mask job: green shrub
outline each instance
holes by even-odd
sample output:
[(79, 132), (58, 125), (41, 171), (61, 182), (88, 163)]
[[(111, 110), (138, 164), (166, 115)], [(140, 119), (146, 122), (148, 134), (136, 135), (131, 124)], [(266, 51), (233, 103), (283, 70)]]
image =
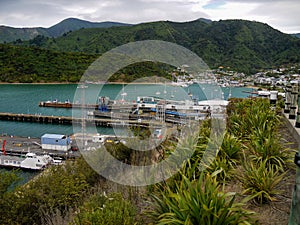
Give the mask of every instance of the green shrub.
[(108, 196), (104, 194), (97, 194), (93, 196), (87, 201), (83, 205), (83, 206), (79, 208), (79, 212), (76, 216), (74, 220), (73, 224), (78, 225), (85, 225), (89, 224), (98, 225), (114, 225), (118, 224), (123, 225), (131, 225), (135, 223), (135, 219), (136, 211), (130, 202), (124, 199), (120, 193), (114, 193)]
[(0, 218), (0, 224), (42, 224), (45, 220), (49, 220), (53, 213), (59, 212), (62, 217), (69, 213), (69, 211), (75, 208), (82, 203), (84, 197), (89, 188), (96, 183), (100, 176), (92, 170), (82, 158), (73, 161), (67, 161), (65, 165), (52, 167), (44, 171), (39, 175), (25, 185), (16, 188), (14, 191), (6, 193), (3, 197), (2, 214)]

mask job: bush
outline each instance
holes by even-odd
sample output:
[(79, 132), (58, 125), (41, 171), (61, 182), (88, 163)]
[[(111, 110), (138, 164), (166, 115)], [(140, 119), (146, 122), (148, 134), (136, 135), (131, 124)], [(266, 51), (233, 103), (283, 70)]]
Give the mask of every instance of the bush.
[(83, 206), (79, 208), (79, 212), (74, 219), (73, 224), (78, 225), (85, 225), (89, 224), (98, 225), (114, 225), (119, 224), (126, 225), (130, 225), (134, 224), (135, 220), (136, 211), (130, 202), (124, 199), (120, 193), (114, 193), (108, 196), (104, 194), (97, 194), (93, 196), (87, 201), (83, 205)]

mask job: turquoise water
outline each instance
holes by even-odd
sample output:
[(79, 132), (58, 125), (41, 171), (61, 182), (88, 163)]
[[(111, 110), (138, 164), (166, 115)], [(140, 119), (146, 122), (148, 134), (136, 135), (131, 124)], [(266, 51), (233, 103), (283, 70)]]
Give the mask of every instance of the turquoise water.
[[(39, 101), (45, 101), (57, 99), (59, 101), (64, 101), (69, 100), (72, 102), (81, 102), (83, 98), (82, 94), (75, 84), (2, 84), (0, 87), (0, 112), (5, 112), (31, 114), (52, 115), (72, 116), (72, 109), (38, 107)], [(212, 97), (217, 92), (215, 88), (211, 88), (207, 85), (202, 85), (200, 89), (198, 85), (192, 85), (186, 88), (163, 85), (138, 84), (122, 85), (115, 84), (111, 85), (93, 85), (89, 84), (84, 92), (84, 98), (86, 103), (95, 103), (98, 96), (108, 96), (112, 99), (121, 100), (123, 96), (126, 101), (135, 101), (137, 96), (155, 96), (168, 99), (172, 98), (178, 100), (187, 99), (188, 93), (192, 93), (194, 97), (200, 100)], [(0, 134), (19, 136), (41, 137), (44, 133), (54, 133), (73, 134), (73, 128), (69, 125), (57, 125), (21, 122), (0, 121)], [(232, 97), (239, 97), (243, 98), (250, 95), (242, 91), (250, 91), (250, 89), (244, 88), (222, 88), (225, 100), (231, 91)], [(99, 133), (108, 134), (112, 132), (112, 128), (97, 128)], [(127, 94), (122, 96), (122, 92)]]

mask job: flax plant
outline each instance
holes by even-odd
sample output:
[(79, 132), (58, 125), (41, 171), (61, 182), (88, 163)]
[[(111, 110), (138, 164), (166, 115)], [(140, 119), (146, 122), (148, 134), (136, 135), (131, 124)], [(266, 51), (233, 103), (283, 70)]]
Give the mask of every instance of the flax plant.
[(261, 162), (266, 161), (266, 164), (269, 164), (277, 166), (282, 172), (284, 170), (286, 165), (291, 159), (291, 153), (290, 149), (286, 148), (280, 143), (279, 138), (276, 134), (271, 133), (262, 135), (257, 130), (251, 137), (250, 141), (247, 146), (247, 150), (250, 152), (249, 158), (256, 162), (261, 161)]
[(185, 224), (189, 225), (196, 224), (219, 225), (226, 224), (250, 224), (252, 221), (251, 216), (253, 213), (243, 209), (244, 203), (235, 203), (235, 193), (225, 193), (221, 190), (220, 185), (217, 181), (215, 175), (205, 175), (202, 172), (199, 179), (191, 181), (187, 178), (183, 176), (182, 180), (177, 182), (175, 191), (167, 186), (164, 191), (162, 191), (157, 195), (154, 194), (151, 196), (153, 201), (152, 204), (153, 209), (149, 215), (157, 222), (155, 223), (161, 225), (170, 224)]
[(251, 196), (257, 203), (261, 204), (270, 202), (276, 200), (276, 196), (281, 193), (280, 192), (278, 185), (283, 180), (286, 175), (286, 172), (282, 173), (280, 169), (276, 165), (269, 164), (267, 160), (263, 161), (259, 161), (258, 163), (251, 162), (243, 164), (244, 170), (241, 177), (239, 175), (239, 178), (244, 188), (245, 189), (243, 193)]
[(231, 178), (233, 174), (239, 159), (240, 159), (242, 154), (241, 151), (241, 144), (239, 140), (235, 136), (230, 134), (227, 131), (224, 136), (222, 144), (220, 147), (216, 152), (215, 158), (212, 158), (207, 165), (207, 172), (211, 174), (216, 172), (217, 170), (218, 172), (216, 176), (218, 181), (223, 182)]

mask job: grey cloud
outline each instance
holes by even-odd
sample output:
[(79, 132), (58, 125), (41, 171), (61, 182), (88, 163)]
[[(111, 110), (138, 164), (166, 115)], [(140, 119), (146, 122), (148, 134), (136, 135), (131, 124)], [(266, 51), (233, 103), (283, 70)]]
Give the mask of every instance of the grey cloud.
[[(111, 0), (113, 1), (105, 0), (87, 0), (83, 1), (75, 0), (71, 1), (67, 0), (37, 1), (39, 0), (21, 0), (13, 1), (5, 0), (0, 2), (0, 24), (8, 24), (14, 26), (25, 26), (25, 24), (34, 24), (34, 26), (47, 24), (46, 26), (52, 25), (67, 17), (78, 17), (95, 21), (105, 21), (109, 20), (132, 23), (160, 20), (165, 20), (184, 21), (191, 20), (202, 17), (208, 17), (207, 14), (199, 12), (193, 12), (191, 8), (195, 3), (191, 1), (179, 0)], [(77, 10), (79, 11), (75, 13), (72, 9)], [(88, 12), (79, 9), (87, 9)], [(96, 11), (91, 13), (90, 11)]]
[(27, 1), (23, 1), (19, 0), (14, 2), (8, 3), (3, 5), (1, 0), (0, 7), (0, 24), (6, 24), (14, 26), (26, 26), (26, 24), (35, 24), (32, 26), (40, 26), (45, 20), (50, 24), (54, 22), (56, 18), (63, 18), (65, 15), (58, 6), (52, 4), (39, 2), (38, 3)]
[(263, 4), (266, 3), (279, 3), (277, 2), (283, 3), (290, 2), (299, 3), (299, 0), (289, 0), (285, 1), (281, 0), (225, 0), (225, 2), (230, 2), (245, 3), (259, 3)]
[(299, 24), (300, 18), (299, 10), (300, 6), (300, 1), (296, 2), (292, 0), (287, 0), (289, 1), (279, 1), (271, 3), (268, 3), (262, 4), (251, 12), (253, 14), (260, 16), (267, 16), (268, 18), (269, 24), (281, 30), (291, 33), (300, 31), (300, 22)]
[[(196, 13), (191, 11), (191, 4), (182, 4), (182, 1), (153, 1), (149, 0), (145, 1), (134, 0), (132, 1), (122, 1), (118, 7), (108, 5), (108, 6), (98, 10), (97, 14), (93, 14), (94, 18), (98, 18), (100, 20), (106, 19), (113, 20), (120, 20), (120, 15), (124, 21), (121, 22), (131, 22), (129, 23), (141, 22), (157, 20), (168, 20), (181, 21), (192, 20), (201, 17), (208, 17), (208, 15), (204, 13)], [(88, 18), (92, 15), (84, 15), (85, 18)]]
[[(68, 17), (76, 17), (93, 21), (109, 21), (107, 20), (122, 22), (135, 23), (162, 20), (183, 21), (187, 21), (196, 19), (202, 17), (213, 19), (214, 15), (207, 15), (204, 10), (199, 12), (199, 7), (197, 12), (193, 10), (201, 0), (84, 0), (54, 0), (50, 1), (38, 0), (0, 0), (0, 24), (15, 26), (41, 26), (48, 27), (55, 24)], [(211, 0), (209, 4), (215, 4), (220, 2), (231, 3), (255, 3), (259, 6), (247, 16), (251, 20), (259, 17), (268, 19), (263, 21), (277, 28), (285, 30), (300, 30), (298, 23), (299, 19), (298, 12), (296, 12), (300, 7), (300, 0), (289, 0), (285, 1), (279, 0)]]
[[(258, 6), (253, 10), (246, 16), (251, 20), (257, 20), (261, 22), (267, 23), (273, 27), (287, 33), (300, 32), (300, 13), (299, 15), (300, 1), (298, 0), (284, 0), (286, 1), (278, 0), (212, 0), (207, 4), (214, 4), (218, 2), (233, 3), (247, 3), (249, 4), (254, 3)], [(264, 21), (259, 20), (260, 17)]]

